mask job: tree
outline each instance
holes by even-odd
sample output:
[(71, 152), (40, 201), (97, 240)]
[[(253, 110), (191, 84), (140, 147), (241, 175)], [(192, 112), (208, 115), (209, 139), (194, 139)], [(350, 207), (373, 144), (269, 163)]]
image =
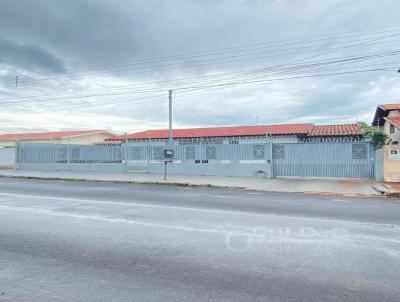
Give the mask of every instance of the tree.
[(365, 136), (369, 138), (373, 144), (375, 149), (379, 149), (383, 147), (388, 137), (385, 133), (374, 128), (363, 122), (357, 123), (364, 132)]

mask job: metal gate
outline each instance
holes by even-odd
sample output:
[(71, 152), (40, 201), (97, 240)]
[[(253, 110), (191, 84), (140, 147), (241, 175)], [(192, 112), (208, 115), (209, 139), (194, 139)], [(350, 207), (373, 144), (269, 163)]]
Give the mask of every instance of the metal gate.
[(274, 144), (273, 149), (274, 175), (278, 177), (326, 177), (349, 178), (355, 179), (358, 178), (374, 178), (374, 170), (375, 152), (371, 143), (367, 142), (346, 142), (342, 143), (307, 143), (285, 144)]

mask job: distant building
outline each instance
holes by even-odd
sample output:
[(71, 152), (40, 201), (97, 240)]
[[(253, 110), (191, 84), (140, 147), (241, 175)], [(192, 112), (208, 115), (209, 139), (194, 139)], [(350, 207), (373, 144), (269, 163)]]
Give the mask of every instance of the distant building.
[(25, 143), (51, 143), (74, 144), (88, 144), (99, 143), (103, 142), (107, 139), (115, 138), (114, 134), (106, 130), (75, 130), (73, 131), (45, 132), (35, 133), (26, 133), (4, 134), (0, 134), (0, 147), (13, 146), (18, 142)]
[(386, 144), (399, 144), (400, 140), (400, 104), (382, 104), (377, 107), (374, 118), (372, 124), (373, 126), (387, 134), (389, 138)]
[[(173, 129), (173, 136), (175, 143), (182, 144), (231, 144), (254, 143), (262, 143), (271, 139), (276, 143), (326, 142), (359, 141), (364, 140), (364, 134), (362, 129), (356, 124), (324, 125), (309, 124), (288, 124), (268, 125), (246, 126), (223, 127), (201, 128)], [(149, 130), (115, 137), (107, 140), (113, 142), (128, 140), (129, 143), (135, 143), (139, 144), (148, 143), (166, 143), (168, 138), (168, 130)]]

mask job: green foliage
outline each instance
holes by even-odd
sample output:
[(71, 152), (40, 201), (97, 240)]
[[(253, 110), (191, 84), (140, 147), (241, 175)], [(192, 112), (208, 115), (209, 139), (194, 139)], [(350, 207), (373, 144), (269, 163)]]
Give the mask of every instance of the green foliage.
[(378, 130), (373, 127), (370, 126), (363, 122), (358, 123), (358, 125), (362, 128), (364, 132), (366, 137), (367, 137), (371, 140), (373, 144), (375, 149), (379, 149), (383, 147), (388, 137), (384, 132)]

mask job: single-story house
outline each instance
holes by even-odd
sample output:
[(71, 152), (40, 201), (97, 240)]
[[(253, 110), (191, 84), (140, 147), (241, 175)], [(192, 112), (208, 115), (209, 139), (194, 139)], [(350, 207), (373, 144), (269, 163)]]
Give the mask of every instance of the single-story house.
[[(283, 143), (320, 142), (330, 141), (334, 142), (347, 141), (360, 141), (364, 139), (364, 131), (356, 124), (322, 125), (316, 125), (309, 123), (305, 124), (289, 124), (267, 125), (245, 126), (223, 127), (197, 128), (173, 129), (172, 135), (175, 141), (179, 144), (230, 144), (253, 143), (265, 142), (268, 139), (276, 143), (282, 142)], [(127, 141), (131, 144), (136, 143), (140, 144), (147, 143), (166, 143), (168, 138), (168, 130), (149, 130), (116, 137), (106, 140), (110, 142)]]
[(387, 134), (389, 138), (388, 139), (387, 144), (399, 144), (400, 140), (400, 103), (396, 104), (386, 104), (378, 105), (375, 114), (372, 124), (373, 126)]
[(47, 132), (29, 133), (1, 134), (0, 135), (0, 147), (15, 146), (16, 142), (27, 143), (51, 143), (74, 144), (88, 144), (99, 143), (103, 142), (107, 139), (113, 138), (116, 136), (112, 132), (105, 130), (72, 130), (70, 131)]

